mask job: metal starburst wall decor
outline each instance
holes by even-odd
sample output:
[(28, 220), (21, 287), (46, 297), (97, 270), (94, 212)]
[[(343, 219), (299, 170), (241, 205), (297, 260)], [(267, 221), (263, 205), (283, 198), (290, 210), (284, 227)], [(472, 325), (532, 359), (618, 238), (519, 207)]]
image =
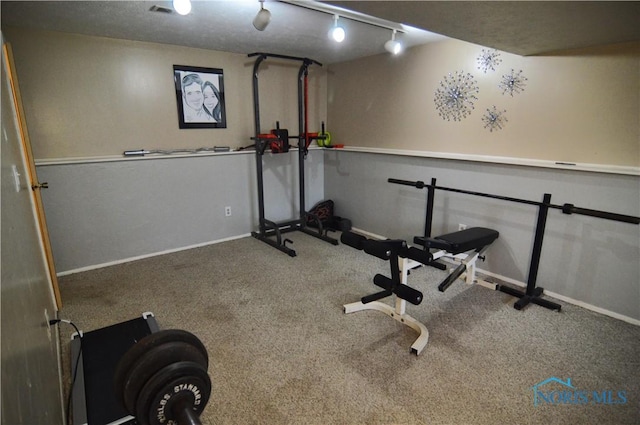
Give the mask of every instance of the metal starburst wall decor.
[(478, 65), (478, 69), (481, 70), (485, 73), (489, 70), (494, 71), (497, 66), (503, 61), (499, 58), (500, 54), (496, 49), (488, 50), (482, 49), (482, 53), (478, 56), (477, 61)]
[(521, 93), (526, 85), (527, 78), (522, 75), (522, 69), (516, 73), (512, 68), (511, 72), (502, 76), (502, 79), (499, 85), (499, 88), (502, 89), (502, 95), (507, 94), (512, 95)]
[(486, 113), (482, 116), (482, 120), (484, 124), (484, 128), (487, 129), (488, 128), (490, 132), (501, 130), (504, 126), (507, 121), (508, 121), (505, 115), (506, 110), (498, 111), (495, 105), (491, 109), (487, 108)]
[(476, 95), (479, 89), (473, 76), (469, 73), (462, 71), (456, 71), (454, 74), (450, 73), (439, 83), (439, 87), (435, 92), (434, 102), (439, 115), (448, 121), (460, 121), (468, 116), (474, 108), (474, 103), (477, 99)]

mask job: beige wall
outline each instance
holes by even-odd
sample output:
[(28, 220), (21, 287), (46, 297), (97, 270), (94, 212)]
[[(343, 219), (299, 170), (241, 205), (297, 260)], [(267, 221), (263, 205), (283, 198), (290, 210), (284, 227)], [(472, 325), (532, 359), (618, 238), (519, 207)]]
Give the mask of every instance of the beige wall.
[[(239, 147), (249, 145), (254, 132), (252, 81), (252, 70), (255, 59), (245, 55), (165, 45), (50, 32), (28, 31), (12, 28), (3, 28), (6, 37), (13, 47), (27, 121), (36, 159), (119, 155), (130, 149), (166, 149), (223, 146)], [(223, 69), (227, 114), (227, 129), (179, 129), (173, 74), (173, 64)], [(277, 120), (294, 135), (298, 133), (297, 92), (297, 75), (300, 63), (269, 59), (260, 66), (260, 95), (262, 132), (274, 128)], [(321, 120), (326, 120), (326, 69), (311, 65), (309, 75), (309, 131), (319, 130)]]
[[(477, 59), (484, 47), (455, 40), (450, 40), (416, 47), (395, 58), (386, 54), (330, 66), (329, 76), (329, 127), (335, 142), (352, 146), (496, 156), (598, 164), (640, 166), (640, 57), (638, 46), (615, 46), (605, 49), (577, 52), (565, 56), (523, 57), (501, 52), (502, 63), (493, 71), (485, 73), (477, 69)], [(448, 73), (463, 70), (474, 75), (479, 91), (472, 114), (460, 122), (446, 121), (439, 117), (434, 104), (434, 93), (439, 83)], [(513, 68), (516, 72), (522, 69), (527, 81), (523, 92), (514, 96), (504, 95), (498, 86), (503, 76)], [(484, 127), (481, 117), (493, 105), (506, 112), (507, 121), (503, 130), (491, 132)]]

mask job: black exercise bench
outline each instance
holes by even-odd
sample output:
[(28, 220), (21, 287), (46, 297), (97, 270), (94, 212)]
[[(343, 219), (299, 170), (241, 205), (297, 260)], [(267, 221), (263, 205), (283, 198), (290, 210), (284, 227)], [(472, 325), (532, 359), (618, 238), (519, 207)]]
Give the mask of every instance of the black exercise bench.
[[(368, 239), (364, 236), (351, 232), (342, 232), (341, 242), (381, 259), (390, 261), (391, 277), (376, 273), (372, 282), (383, 289), (383, 291), (362, 297), (360, 301), (344, 305), (344, 312), (349, 313), (365, 310), (378, 310), (417, 331), (419, 336), (411, 347), (411, 352), (418, 356), (427, 344), (429, 334), (426, 326), (406, 313), (406, 301), (418, 306), (422, 301), (423, 293), (407, 285), (408, 275), (410, 270), (423, 265), (441, 265), (435, 261), (443, 257), (449, 257), (462, 262), (438, 287), (442, 292), (467, 270), (466, 283), (482, 283), (475, 278), (475, 263), (500, 234), (495, 230), (478, 227), (474, 227), (434, 238), (422, 237), (415, 237), (413, 241), (424, 248), (408, 247), (406, 241), (397, 239), (378, 240)], [(392, 295), (396, 296), (395, 308), (378, 300)], [(487, 282), (481, 282), (486, 286), (493, 288)]]
[[(455, 269), (439, 284), (438, 289), (443, 292), (460, 276), (469, 268), (465, 281), (470, 284), (483, 282), (477, 280), (475, 274), (475, 262), (479, 259), (483, 259), (482, 255), (488, 248), (499, 236), (499, 232), (495, 230), (481, 227), (474, 227), (439, 236), (434, 238), (422, 237), (414, 237), (414, 243), (421, 245), (427, 250), (434, 249), (440, 250), (431, 254), (434, 261), (442, 257), (456, 258), (461, 259), (461, 264)], [(491, 290), (496, 287), (490, 286)]]

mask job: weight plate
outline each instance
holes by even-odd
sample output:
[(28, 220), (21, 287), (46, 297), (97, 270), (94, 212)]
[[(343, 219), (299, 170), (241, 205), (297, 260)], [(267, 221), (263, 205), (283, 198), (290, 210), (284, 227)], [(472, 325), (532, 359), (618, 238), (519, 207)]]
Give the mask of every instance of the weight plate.
[(178, 362), (167, 366), (158, 372), (145, 384), (140, 393), (136, 407), (136, 418), (140, 425), (156, 425), (165, 424), (175, 417), (173, 409), (179, 404), (182, 409), (184, 403), (191, 409), (198, 415), (203, 411), (209, 399), (211, 391), (211, 382), (206, 370), (199, 364), (192, 362)]
[(318, 135), (325, 138), (318, 138), (317, 141), (318, 146), (323, 147), (327, 147), (331, 145), (331, 136), (330, 132), (326, 131), (321, 133)]
[(173, 329), (166, 329), (150, 334), (141, 339), (128, 350), (119, 361), (114, 376), (114, 387), (117, 399), (121, 402), (122, 406), (125, 406), (123, 395), (124, 384), (127, 378), (130, 369), (142, 355), (154, 347), (170, 342), (184, 342), (190, 344), (199, 349), (208, 363), (208, 355), (206, 349), (200, 340), (193, 334), (185, 330)]
[[(210, 396), (211, 386), (210, 381), (201, 377), (190, 376), (186, 378), (179, 378), (173, 381), (164, 387), (166, 389), (156, 395), (149, 407), (148, 416), (149, 423), (153, 425), (172, 423), (182, 424), (179, 418), (198, 418), (205, 408)], [(188, 424), (195, 423), (195, 422), (189, 420)]]
[(136, 401), (141, 389), (149, 379), (159, 371), (170, 364), (185, 361), (191, 361), (197, 363), (207, 370), (207, 360), (198, 348), (185, 342), (168, 342), (153, 348), (142, 354), (129, 370), (122, 388), (123, 397), (125, 409), (129, 412), (135, 412)]

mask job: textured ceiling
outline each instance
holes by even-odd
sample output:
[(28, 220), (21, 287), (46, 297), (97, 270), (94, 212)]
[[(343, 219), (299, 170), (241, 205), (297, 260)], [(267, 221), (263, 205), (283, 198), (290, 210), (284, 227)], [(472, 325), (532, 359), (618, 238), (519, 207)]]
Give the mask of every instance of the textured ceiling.
[(640, 40), (640, 2), (636, 1), (422, 1), (399, 1), (329, 1), (333, 4), (378, 17), (410, 25), (453, 38), (524, 56), (621, 43)]
[[(264, 52), (312, 58), (323, 63), (334, 63), (384, 53), (384, 44), (391, 36), (390, 30), (351, 20), (341, 20), (348, 33), (348, 39), (341, 44), (328, 41), (327, 32), (333, 21), (332, 15), (307, 9), (284, 2), (267, 0), (264, 6), (272, 12), (272, 21), (264, 32), (255, 31), (251, 23), (259, 8), (258, 0), (215, 0), (211, 1), (193, 1), (193, 11), (187, 16), (149, 11), (154, 4), (171, 9), (171, 1), (0, 1), (2, 26), (12, 26), (178, 45), (239, 53)], [(408, 46), (441, 40), (446, 36), (520, 55), (529, 55), (640, 40), (640, 2), (539, 2), (389, 1), (330, 1), (326, 3), (387, 20), (390, 24), (399, 23), (410, 25), (399, 38)]]
[[(272, 17), (269, 26), (262, 32), (256, 30), (251, 23), (260, 7), (258, 0), (235, 0), (193, 1), (192, 12), (186, 16), (149, 11), (152, 6), (158, 5), (172, 10), (171, 1), (35, 1), (17, 2), (4, 0), (0, 3), (2, 15), (2, 25), (57, 31), (184, 46), (239, 53), (263, 52), (302, 57), (309, 57), (323, 63), (334, 63), (385, 52), (384, 43), (391, 38), (391, 30), (381, 28), (351, 20), (342, 20), (341, 24), (347, 29), (348, 37), (342, 44), (328, 40), (328, 31), (333, 23), (333, 15), (277, 1), (267, 1), (264, 6), (271, 11)], [(404, 43), (409, 46), (441, 39), (445, 37), (415, 29), (406, 29), (407, 33), (402, 35)]]

